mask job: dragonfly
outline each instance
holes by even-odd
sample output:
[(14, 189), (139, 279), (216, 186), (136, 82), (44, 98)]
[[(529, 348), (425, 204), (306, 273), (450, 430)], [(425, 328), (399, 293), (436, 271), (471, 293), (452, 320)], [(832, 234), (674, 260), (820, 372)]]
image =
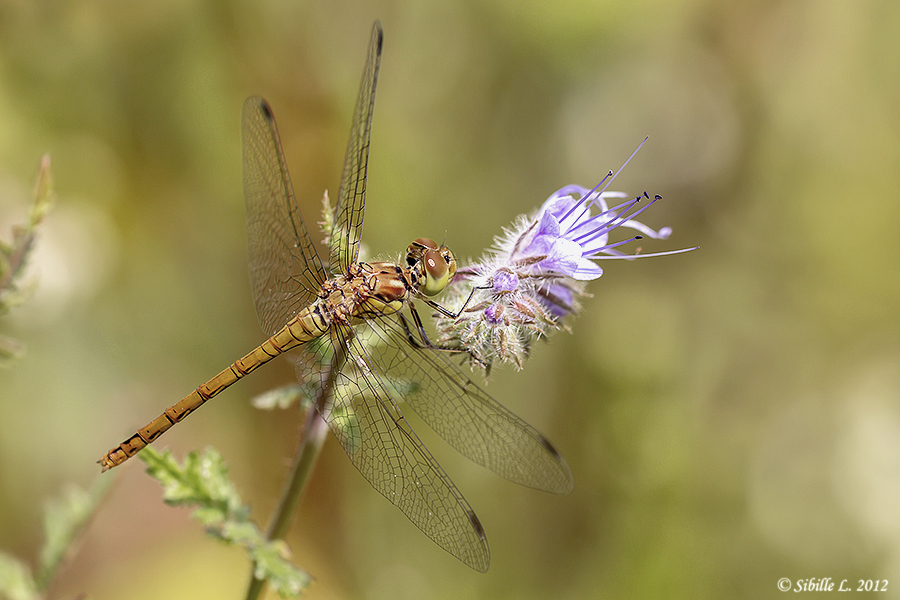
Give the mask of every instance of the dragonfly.
[(451, 317), (458, 316), (431, 299), (446, 287), (456, 270), (456, 258), (448, 248), (424, 237), (413, 241), (401, 262), (358, 262), (366, 196), (366, 182), (373, 108), (383, 44), (381, 22), (374, 23), (367, 59), (355, 108), (329, 244), (328, 262), (321, 260), (304, 224), (294, 194), (273, 113), (265, 99), (248, 97), (242, 111), (243, 178), (248, 224), (250, 278), (258, 319), (268, 339), (201, 386), (98, 460), (104, 471), (120, 465), (216, 395), (262, 365), (290, 350), (299, 351), (295, 367), (301, 383), (330, 387), (315, 406), (361, 475), (434, 542), (470, 567), (485, 573), (491, 560), (485, 530), (472, 508), (404, 417), (401, 407), (408, 407), (449, 444), (471, 460), (516, 483), (557, 494), (569, 493), (573, 486), (572, 473), (558, 451), (540, 432), (496, 401), (466, 375), (453, 359), (456, 352), (430, 344), (413, 301), (420, 301)]

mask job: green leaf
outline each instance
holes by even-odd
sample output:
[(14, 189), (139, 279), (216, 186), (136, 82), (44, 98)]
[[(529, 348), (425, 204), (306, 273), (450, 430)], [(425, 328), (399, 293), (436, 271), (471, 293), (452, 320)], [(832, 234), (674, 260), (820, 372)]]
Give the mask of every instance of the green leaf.
[(0, 552), (0, 598), (11, 600), (36, 600), (40, 598), (35, 581), (28, 566), (15, 558)]
[(37, 580), (39, 589), (46, 589), (54, 574), (80, 530), (90, 518), (99, 500), (108, 488), (111, 482), (110, 478), (99, 479), (92, 493), (70, 485), (64, 492), (62, 498), (48, 501), (45, 508), (44, 526), (46, 539), (40, 555), (40, 563)]
[(236, 488), (228, 478), (228, 469), (220, 454), (214, 449), (189, 453), (182, 466), (167, 451), (159, 452), (148, 446), (137, 455), (148, 465), (147, 472), (162, 483), (166, 504), (196, 507), (191, 517), (205, 525), (210, 535), (227, 544), (244, 547), (256, 565), (255, 577), (266, 580), (284, 598), (298, 597), (313, 579), (307, 573), (289, 562), (290, 554), (286, 544), (280, 541), (269, 541), (254, 523), (249, 519), (250, 509), (243, 505)]
[(196, 451), (190, 452), (186, 458), (183, 466), (176, 461), (168, 450), (161, 453), (149, 446), (138, 455), (148, 465), (147, 472), (163, 484), (164, 501), (171, 505), (198, 505), (204, 509), (197, 519), (205, 523), (234, 516), (241, 512), (241, 501), (238, 493), (228, 477), (228, 469), (219, 453), (213, 449), (207, 449), (202, 455)]
[(67, 487), (61, 498), (48, 501), (45, 507), (44, 527), (46, 539), (40, 553), (40, 560), (37, 577), (33, 576), (29, 567), (16, 558), (0, 553), (0, 598), (14, 600), (28, 600), (42, 597), (40, 593), (48, 588), (81, 531), (93, 515), (96, 508), (110, 487), (113, 480), (109, 478), (99, 478), (88, 492), (74, 486)]
[(303, 386), (296, 384), (291, 384), (270, 390), (253, 398), (251, 402), (254, 407), (262, 410), (285, 409), (296, 403), (300, 404), (301, 409), (306, 409), (311, 402), (312, 397), (309, 393), (308, 386)]
[(40, 223), (49, 211), (54, 200), (52, 180), (50, 169), (50, 156), (45, 154), (42, 158), (39, 172), (35, 187), (35, 201), (29, 214), (29, 228), (33, 229)]
[(349, 406), (335, 406), (332, 410), (330, 415), (331, 423), (335, 435), (339, 437), (343, 445), (349, 454), (355, 453), (361, 446), (361, 436), (358, 419), (355, 410)]
[(421, 391), (421, 384), (417, 381), (411, 379), (405, 378), (390, 377), (383, 373), (383, 379), (390, 392), (397, 398), (405, 398), (417, 394)]
[(273, 541), (255, 548), (251, 553), (254, 559), (256, 566), (254, 577), (267, 580), (272, 588), (283, 598), (293, 598), (299, 596), (308, 587), (312, 580), (311, 576), (296, 567), (289, 562), (289, 551), (286, 544), (280, 541)]
[[(13, 228), (13, 239), (11, 244), (0, 241), (0, 315), (6, 314), (10, 308), (24, 302), (28, 295), (28, 286), (22, 284), (20, 280), (23, 274), (36, 237), (36, 229), (49, 210), (53, 201), (52, 182), (49, 156), (45, 155), (42, 159), (38, 176), (35, 186), (34, 201), (29, 212), (27, 224)], [(22, 355), (22, 346), (14, 340), (5, 336), (0, 338), (0, 366)]]

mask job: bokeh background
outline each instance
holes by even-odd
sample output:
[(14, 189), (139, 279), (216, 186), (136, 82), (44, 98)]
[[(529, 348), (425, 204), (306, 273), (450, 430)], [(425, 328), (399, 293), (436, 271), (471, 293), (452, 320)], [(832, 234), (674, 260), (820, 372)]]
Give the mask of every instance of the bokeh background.
[[(523, 372), (499, 371), (488, 384), (490, 393), (546, 433), (570, 462), (577, 484), (571, 496), (555, 497), (515, 486), (468, 462), (425, 431), (427, 442), (481, 517), (489, 536), (494, 561), (488, 575), (474, 573), (435, 546), (361, 479), (333, 439), (328, 442), (288, 540), (296, 561), (318, 578), (308, 598), (756, 598), (777, 596), (777, 579), (890, 580), (884, 599), (900, 596), (900, 4), (893, 0), (674, 0), (304, 2), (169, 0), (142, 2), (3, 0), (0, 11), (0, 236), (24, 219), (41, 153), (51, 153), (58, 202), (42, 228), (31, 266), (33, 298), (0, 321), (0, 332), (25, 342), (27, 354), (0, 373), (0, 549), (33, 560), (40, 546), (42, 503), (72, 483), (88, 487), (99, 475), (95, 462), (102, 453), (262, 340), (249, 292), (240, 172), (240, 107), (246, 95), (264, 95), (276, 112), (301, 209), (314, 222), (326, 187), (335, 197), (346, 138), (372, 21), (383, 19), (386, 39), (373, 133), (365, 240), (374, 254), (396, 256), (415, 236), (444, 237), (461, 257), (477, 257), (503, 227), (569, 182), (592, 186), (649, 135), (650, 140), (616, 182), (615, 189), (666, 197), (641, 218), (652, 227), (673, 226), (671, 240), (644, 244), (643, 252), (701, 245), (695, 253), (633, 262), (606, 262), (581, 318), (536, 351)], [(250, 568), (242, 552), (207, 539), (186, 511), (163, 506), (158, 488), (136, 460), (110, 475), (118, 479), (53, 591), (57, 598), (242, 598)], [(209, 445), (219, 448), (258, 520), (268, 521), (297, 442), (301, 415), (254, 411), (249, 398), (292, 379), (291, 364), (279, 360), (220, 396), (160, 442), (179, 454)]]

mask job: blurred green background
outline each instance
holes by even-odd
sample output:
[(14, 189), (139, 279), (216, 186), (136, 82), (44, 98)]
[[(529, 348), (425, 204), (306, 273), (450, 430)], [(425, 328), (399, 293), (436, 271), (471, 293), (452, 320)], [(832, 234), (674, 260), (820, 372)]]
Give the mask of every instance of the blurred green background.
[[(383, 19), (386, 39), (373, 133), (364, 239), (374, 254), (394, 257), (415, 237), (445, 238), (461, 257), (478, 257), (502, 228), (567, 183), (594, 184), (649, 135), (650, 139), (613, 188), (666, 197), (641, 218), (651, 227), (673, 226), (671, 240), (643, 244), (644, 252), (700, 245), (695, 253), (634, 262), (609, 262), (573, 331), (539, 347), (523, 372), (500, 371), (487, 384), (491, 394), (546, 433), (568, 459), (577, 481), (574, 493), (560, 498), (517, 487), (466, 461), (425, 431), (425, 440), (484, 521), (494, 560), (488, 575), (474, 573), (433, 544), (362, 480), (333, 439), (327, 443), (289, 540), (296, 561), (318, 578), (308, 598), (755, 598), (776, 596), (778, 578), (888, 579), (886, 598), (900, 597), (900, 17), (896, 0), (661, 0), (309, 2), (168, 0), (143, 2), (5, 0), (0, 5), (0, 234), (24, 219), (40, 154), (51, 153), (58, 202), (42, 227), (30, 274), (36, 286), (31, 301), (0, 320), (0, 331), (27, 343), (27, 354), (0, 375), (0, 548), (31, 559), (39, 549), (41, 504), (71, 482), (87, 487), (99, 474), (95, 461), (110, 447), (263, 340), (249, 293), (240, 169), (240, 107), (246, 95), (262, 94), (275, 110), (301, 208), (311, 224), (325, 188), (336, 196), (346, 138), (372, 21)], [(249, 568), (243, 553), (207, 539), (185, 510), (169, 509), (137, 460), (113, 474), (118, 480), (54, 591), (59, 598), (242, 598)], [(301, 415), (254, 411), (248, 399), (293, 377), (288, 361), (276, 361), (216, 399), (160, 442), (180, 454), (212, 444), (221, 450), (258, 520), (268, 521), (297, 442)]]

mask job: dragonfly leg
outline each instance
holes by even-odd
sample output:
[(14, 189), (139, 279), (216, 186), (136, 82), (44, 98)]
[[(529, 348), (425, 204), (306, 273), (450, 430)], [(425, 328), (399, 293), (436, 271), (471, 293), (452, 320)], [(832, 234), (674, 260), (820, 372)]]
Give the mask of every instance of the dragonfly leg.
[(428, 337), (427, 333), (424, 328), (421, 318), (412, 301), (408, 301), (408, 305), (415, 327), (416, 335), (405, 317), (400, 313), (396, 313), (407, 337), (408, 342), (414, 347), (420, 349), (426, 348), (453, 354), (464, 354), (468, 355), (469, 359), (484, 367), (484, 363), (469, 351), (464, 349), (441, 346), (434, 344)]
[(460, 309), (454, 313), (438, 303), (422, 295), (418, 296), (420, 299), (431, 307), (450, 319), (457, 319), (465, 310), (468, 305), (471, 301), (476, 291), (484, 289), (489, 289), (493, 286), (487, 285), (485, 286), (473, 286), (468, 297)]

